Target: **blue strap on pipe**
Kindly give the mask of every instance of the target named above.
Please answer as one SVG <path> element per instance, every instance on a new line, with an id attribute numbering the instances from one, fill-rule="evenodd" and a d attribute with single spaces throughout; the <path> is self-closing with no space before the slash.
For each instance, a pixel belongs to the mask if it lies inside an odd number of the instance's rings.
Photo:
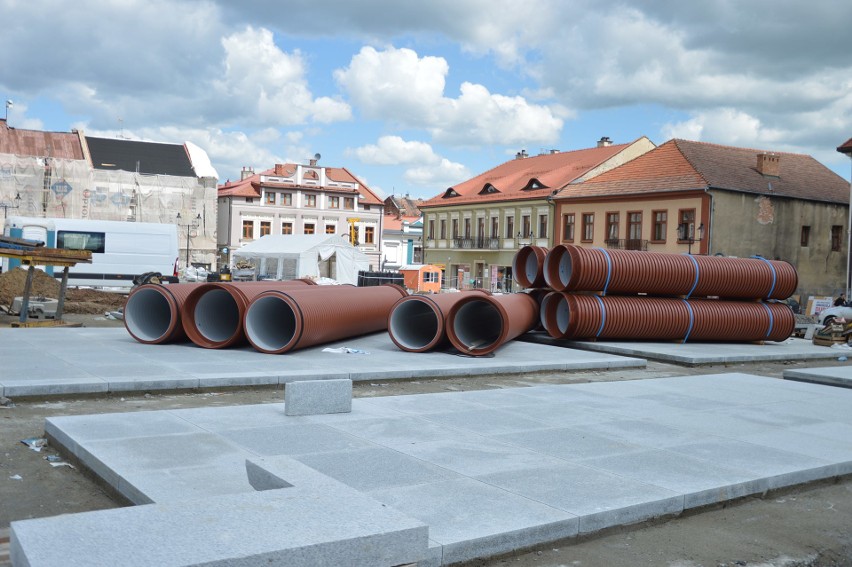
<path id="1" fill-rule="evenodd" d="M 608 287 L 611 277 L 612 269 L 612 265 L 611 258 L 606 249 L 602 248 L 596 248 L 603 253 L 606 259 L 607 263 L 607 274 L 605 283 L 603 291 L 602 290 L 603 295 L 606 295 Z"/>
<path id="2" fill-rule="evenodd" d="M 765 336 L 765 338 L 769 337 L 773 331 L 774 325 L 774 320 L 773 315 L 770 309 L 766 303 L 760 303 L 766 311 L 769 317 L 769 328 Z"/>
<path id="3" fill-rule="evenodd" d="M 699 266 L 695 258 L 691 255 L 686 255 L 692 262 L 695 268 L 695 276 L 692 288 L 691 288 L 686 297 L 688 299 L 696 288 L 699 280 Z"/>
<path id="4" fill-rule="evenodd" d="M 764 261 L 770 268 L 772 275 L 772 281 L 771 286 L 769 291 L 765 296 L 767 299 L 771 297 L 774 291 L 776 284 L 777 277 L 775 268 L 773 264 L 764 258 L 760 256 L 753 256 L 752 258 L 758 259 Z"/>
<path id="5" fill-rule="evenodd" d="M 598 303 L 600 307 L 601 311 L 601 318 L 602 320 L 599 328 L 595 336 L 596 338 L 600 336 L 604 328 L 606 320 L 606 315 L 605 306 L 602 300 L 599 296 L 595 295 L 594 296 Z"/>
<path id="6" fill-rule="evenodd" d="M 689 326 L 686 334 L 682 342 L 682 344 L 686 343 L 690 335 L 694 325 L 694 315 L 692 307 L 686 299 L 682 299 L 682 300 L 686 306 L 689 313 Z"/>

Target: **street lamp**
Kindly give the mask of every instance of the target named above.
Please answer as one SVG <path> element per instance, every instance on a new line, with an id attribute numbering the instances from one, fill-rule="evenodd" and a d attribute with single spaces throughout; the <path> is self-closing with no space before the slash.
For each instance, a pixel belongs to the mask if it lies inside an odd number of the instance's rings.
<path id="1" fill-rule="evenodd" d="M 6 100 L 5 105 L 5 119 L 8 123 L 8 114 L 9 110 L 13 105 L 13 101 L 11 100 Z"/>
<path id="2" fill-rule="evenodd" d="M 692 255 L 691 246 L 696 242 L 701 242 L 703 239 L 704 227 L 703 223 L 699 225 L 697 231 L 699 237 L 695 238 L 695 234 L 689 231 L 690 223 L 681 223 L 678 227 L 678 238 L 680 241 L 688 243 L 688 254 Z"/>
<path id="3" fill-rule="evenodd" d="M 180 222 L 182 218 L 179 211 L 176 216 L 177 226 L 186 229 L 186 253 L 185 270 L 190 266 L 189 258 L 190 254 L 190 245 L 191 231 L 199 226 L 201 221 L 201 217 L 200 212 L 190 223 L 184 224 Z"/>
<path id="4" fill-rule="evenodd" d="M 0 208 L 2 208 L 4 212 L 4 218 L 7 218 L 7 209 L 16 209 L 20 208 L 21 198 L 19 191 L 13 200 L 13 204 L 6 202 L 0 202 Z"/>

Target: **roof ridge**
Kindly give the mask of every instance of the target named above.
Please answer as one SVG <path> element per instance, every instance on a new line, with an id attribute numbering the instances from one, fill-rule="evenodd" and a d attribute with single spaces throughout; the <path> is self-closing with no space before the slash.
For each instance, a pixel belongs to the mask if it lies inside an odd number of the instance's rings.
<path id="1" fill-rule="evenodd" d="M 805 157 L 813 157 L 808 154 L 780 151 L 762 148 L 757 148 L 734 146 L 711 142 L 683 139 L 685 138 L 674 138 L 670 141 L 677 142 L 684 142 L 688 144 L 704 145 L 733 150 L 744 151 L 750 151 L 760 153 L 767 153 Z"/>
<path id="2" fill-rule="evenodd" d="M 686 140 L 674 139 L 672 141 L 679 154 L 684 158 L 693 170 L 704 182 L 707 187 L 710 187 L 710 183 L 709 181 L 702 171 L 700 171 L 696 165 L 683 151 L 680 146 L 678 142 L 680 141 L 684 141 Z"/>

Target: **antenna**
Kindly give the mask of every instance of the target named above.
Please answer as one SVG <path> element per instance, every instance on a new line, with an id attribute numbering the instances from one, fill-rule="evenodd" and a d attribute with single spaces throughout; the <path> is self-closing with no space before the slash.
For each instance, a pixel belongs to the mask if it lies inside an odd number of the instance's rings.
<path id="1" fill-rule="evenodd" d="M 319 160 L 321 159 L 321 154 L 319 153 L 315 153 L 314 155 L 314 159 L 318 161 Z"/>

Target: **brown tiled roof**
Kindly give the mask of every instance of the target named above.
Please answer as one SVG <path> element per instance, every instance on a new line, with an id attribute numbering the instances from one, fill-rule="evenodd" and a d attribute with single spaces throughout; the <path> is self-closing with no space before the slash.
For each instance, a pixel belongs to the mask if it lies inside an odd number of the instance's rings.
<path id="1" fill-rule="evenodd" d="M 571 186 L 561 193 L 558 198 L 626 195 L 638 193 L 671 192 L 694 190 L 719 189 L 748 193 L 765 194 L 770 191 L 775 195 L 793 198 L 841 203 L 849 203 L 849 190 L 846 181 L 810 156 L 806 155 L 727 146 L 677 139 L 673 139 L 627 163 L 582 183 Z M 780 157 L 779 176 L 764 176 L 757 170 L 757 154 L 771 153 Z"/>
<path id="2" fill-rule="evenodd" d="M 616 155 L 632 144 L 613 145 L 513 159 L 475 177 L 452 187 L 443 193 L 426 201 L 420 208 L 444 206 L 474 202 L 478 203 L 533 199 L 541 199 L 587 173 L 590 170 Z M 540 187 L 535 189 L 528 188 L 532 182 L 537 182 Z M 446 196 L 453 192 L 458 196 Z M 493 192 L 488 192 L 488 188 L 493 188 Z"/>
<path id="3" fill-rule="evenodd" d="M 218 190 L 218 197 L 234 196 L 245 197 L 260 197 L 261 191 L 261 185 L 268 187 L 306 189 L 349 192 L 338 188 L 332 188 L 312 186 L 303 186 L 285 185 L 278 183 L 261 183 L 261 175 L 276 175 L 276 169 L 272 168 L 249 176 L 244 179 L 219 185 Z M 374 192 L 345 168 L 338 168 L 326 167 L 326 177 L 333 181 L 352 183 L 357 183 L 359 187 L 358 193 L 363 196 L 360 203 L 371 205 L 381 205 L 382 202 Z M 284 164 L 284 168 L 288 175 L 295 173 L 296 164 Z"/>
<path id="4" fill-rule="evenodd" d="M 843 144 L 837 148 L 837 151 L 843 153 L 847 154 L 852 155 L 852 138 L 848 140 Z"/>
<path id="5" fill-rule="evenodd" d="M 49 157 L 73 160 L 85 160 L 80 137 L 77 132 L 66 133 L 62 132 L 46 132 L 42 131 L 11 128 L 5 120 L 0 120 L 0 153 L 22 156 L 39 157 Z"/>

